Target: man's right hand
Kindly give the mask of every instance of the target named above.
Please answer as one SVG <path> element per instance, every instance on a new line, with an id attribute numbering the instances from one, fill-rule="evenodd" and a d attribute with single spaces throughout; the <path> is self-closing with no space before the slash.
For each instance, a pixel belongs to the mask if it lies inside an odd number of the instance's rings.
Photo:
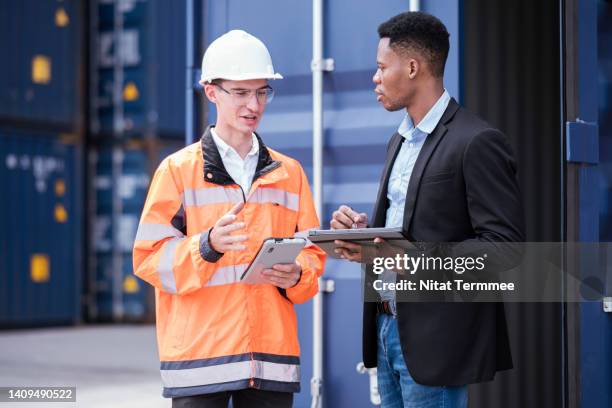
<path id="1" fill-rule="evenodd" d="M 341 229 L 366 228 L 368 221 L 367 213 L 357 213 L 349 207 L 345 205 L 341 205 L 333 214 L 330 223 L 330 227 L 333 229 Z M 337 240 L 335 242 L 335 253 L 344 259 L 355 262 L 362 262 L 362 258 L 363 258 L 361 245 L 343 241 Z"/>
<path id="2" fill-rule="evenodd" d="M 341 229 L 362 228 L 366 228 L 368 223 L 368 217 L 366 213 L 358 213 L 353 210 L 349 207 L 345 205 L 341 205 L 332 215 L 332 220 L 330 221 L 330 225 L 331 229 Z"/>
<path id="3" fill-rule="evenodd" d="M 224 253 L 233 250 L 242 250 L 247 249 L 245 245 L 239 243 L 247 240 L 247 235 L 229 235 L 232 233 L 245 227 L 245 222 L 235 222 L 237 215 L 242 209 L 245 203 L 241 202 L 234 206 L 231 210 L 224 215 L 216 222 L 209 235 L 209 241 L 212 249 L 220 253 Z"/>

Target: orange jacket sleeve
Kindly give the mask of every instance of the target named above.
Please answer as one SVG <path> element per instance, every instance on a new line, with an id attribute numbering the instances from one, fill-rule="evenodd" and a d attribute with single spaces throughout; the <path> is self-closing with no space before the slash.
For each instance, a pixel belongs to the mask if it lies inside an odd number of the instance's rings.
<path id="1" fill-rule="evenodd" d="M 133 265 L 135 274 L 158 289 L 169 293 L 182 295 L 202 288 L 215 271 L 216 253 L 209 247 L 207 231 L 186 237 L 185 213 L 180 193 L 181 189 L 174 176 L 168 158 L 160 164 L 152 180 L 142 214 L 133 250 Z"/>

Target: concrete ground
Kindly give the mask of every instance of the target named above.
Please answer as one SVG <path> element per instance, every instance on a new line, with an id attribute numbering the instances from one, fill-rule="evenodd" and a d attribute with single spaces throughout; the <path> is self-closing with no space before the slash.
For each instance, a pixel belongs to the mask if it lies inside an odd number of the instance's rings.
<path id="1" fill-rule="evenodd" d="M 100 325 L 64 328 L 0 331 L 0 386 L 76 386 L 77 403 L 0 403 L 0 407 L 39 408 L 50 406 L 54 408 L 75 407 L 98 408 L 171 407 L 170 399 L 161 398 L 161 384 L 154 325 Z"/>

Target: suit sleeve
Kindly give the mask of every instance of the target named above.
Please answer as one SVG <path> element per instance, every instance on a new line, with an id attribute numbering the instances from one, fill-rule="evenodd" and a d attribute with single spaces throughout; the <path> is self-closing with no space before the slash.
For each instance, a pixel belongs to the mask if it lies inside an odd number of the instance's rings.
<path id="1" fill-rule="evenodd" d="M 288 299 L 294 303 L 303 303 L 318 293 L 318 278 L 323 275 L 326 256 L 324 251 L 314 244 L 310 243 L 301 251 L 296 260 L 302 266 L 302 273 L 300 279 L 297 284 L 293 287 L 286 289 L 286 295 Z M 303 170 L 300 165 L 300 183 L 299 206 L 297 222 L 297 232 L 299 233 L 321 226 L 317 216 L 307 178 Z"/>
<path id="2" fill-rule="evenodd" d="M 504 269 L 515 266 L 520 261 L 522 253 L 522 245 L 517 243 L 524 242 L 524 219 L 520 193 L 516 177 L 516 167 L 511 148 L 506 138 L 499 130 L 487 129 L 475 136 L 465 149 L 462 164 L 465 183 L 468 211 L 475 237 L 452 247 L 452 256 L 459 256 L 463 254 L 486 251 L 489 256 L 489 265 Z"/>
<path id="3" fill-rule="evenodd" d="M 497 130 L 491 129 L 477 135 L 466 148 L 463 165 L 468 205 L 473 228 L 478 237 L 485 240 L 519 242 L 524 240 L 523 212 L 518 185 L 516 178 L 516 166 L 511 149 L 504 135 Z"/>
<path id="4" fill-rule="evenodd" d="M 195 291 L 204 286 L 215 270 L 215 263 L 222 255 L 211 248 L 208 241 L 208 231 L 189 236 L 186 235 L 186 225 L 185 214 L 180 191 L 167 158 L 160 165 L 153 177 L 144 206 L 133 249 L 133 265 L 135 275 L 162 291 L 182 295 Z"/>

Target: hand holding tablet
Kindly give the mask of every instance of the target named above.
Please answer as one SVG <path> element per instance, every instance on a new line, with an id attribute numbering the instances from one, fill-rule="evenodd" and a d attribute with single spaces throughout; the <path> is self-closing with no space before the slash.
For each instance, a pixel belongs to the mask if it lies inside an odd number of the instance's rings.
<path id="1" fill-rule="evenodd" d="M 248 268 L 246 269 L 241 278 L 241 282 L 251 284 L 272 284 L 285 289 L 292 286 L 298 281 L 293 278 L 299 279 L 299 273 L 301 269 L 295 262 L 296 258 L 307 243 L 307 240 L 303 238 L 269 238 L 264 240 L 260 249 Z"/>
<path id="2" fill-rule="evenodd" d="M 364 228 L 329 230 L 313 230 L 309 232 L 309 240 L 316 244 L 328 254 L 328 256 L 335 258 L 341 258 L 341 254 L 346 259 L 357 262 L 368 262 L 368 259 L 362 259 L 364 248 L 367 253 L 366 258 L 374 256 L 391 256 L 404 250 L 417 248 L 404 236 L 401 226 L 396 228 Z M 345 251 L 335 252 L 337 248 L 343 248 Z"/>

